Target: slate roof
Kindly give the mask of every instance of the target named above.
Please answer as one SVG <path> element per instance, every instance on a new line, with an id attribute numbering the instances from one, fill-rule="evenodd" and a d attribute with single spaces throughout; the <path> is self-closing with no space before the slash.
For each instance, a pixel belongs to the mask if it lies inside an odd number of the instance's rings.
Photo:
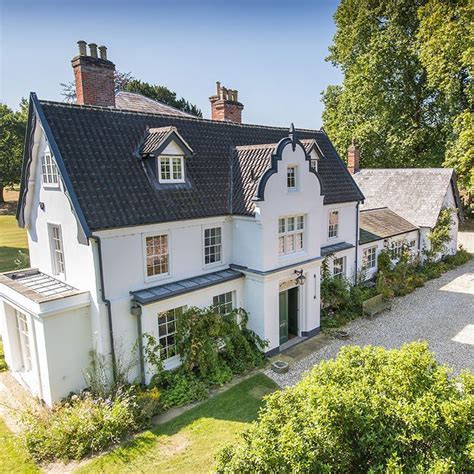
<path id="1" fill-rule="evenodd" d="M 359 217 L 359 225 L 360 229 L 359 240 L 360 244 L 368 243 L 374 241 L 391 237 L 412 231 L 417 230 L 418 228 L 388 208 L 381 208 L 379 209 L 371 209 L 361 211 Z"/>
<path id="2" fill-rule="evenodd" d="M 180 295 L 185 294 L 229 281 L 240 278 L 244 276 L 242 272 L 231 269 L 226 269 L 182 280 L 164 284 L 149 288 L 131 292 L 133 299 L 141 304 L 148 304 Z"/>
<path id="3" fill-rule="evenodd" d="M 418 227 L 433 227 L 436 223 L 446 193 L 454 181 L 452 169 L 438 168 L 431 168 L 427 169 L 363 169 L 353 175 L 354 179 L 365 196 L 365 200 L 360 209 L 367 209 L 387 207 Z"/>
<path id="4" fill-rule="evenodd" d="M 349 249 L 354 247 L 354 245 L 346 242 L 341 242 L 339 243 L 330 245 L 323 247 L 321 247 L 321 256 L 326 256 L 340 251 Z"/>
<path id="5" fill-rule="evenodd" d="M 116 92 L 115 101 L 115 108 L 122 110 L 150 113 L 154 113 L 190 117 L 195 117 L 192 115 L 158 101 L 151 99 L 140 94 L 122 91 Z"/>
<path id="6" fill-rule="evenodd" d="M 235 146 L 277 142 L 288 135 L 288 130 L 283 128 L 248 125 L 177 116 L 129 112 L 108 108 L 38 101 L 64 162 L 64 166 L 87 224 L 91 230 L 131 226 L 185 219 L 231 214 L 253 215 L 253 209 L 242 205 L 243 200 L 233 203 L 235 193 L 245 194 L 253 168 L 261 170 L 263 165 L 253 153 L 233 169 L 233 179 L 231 180 L 231 164 Z M 147 129 L 175 126 L 180 135 L 193 150 L 193 155 L 186 159 L 187 184 L 156 187 L 137 152 L 145 137 Z M 360 200 L 364 198 L 324 132 L 311 130 L 296 130 L 298 139 L 314 139 L 324 156 L 318 164 L 325 204 Z"/>

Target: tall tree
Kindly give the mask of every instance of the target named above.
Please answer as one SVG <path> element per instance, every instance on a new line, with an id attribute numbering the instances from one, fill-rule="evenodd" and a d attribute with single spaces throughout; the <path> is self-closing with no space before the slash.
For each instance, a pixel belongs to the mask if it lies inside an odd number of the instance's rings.
<path id="1" fill-rule="evenodd" d="M 438 100 L 443 102 L 451 118 L 448 137 L 446 145 L 445 165 L 456 169 L 461 185 L 474 193 L 474 84 L 473 80 L 474 60 L 474 2 L 470 0 L 429 0 L 418 12 L 420 23 L 418 34 L 421 61 L 426 71 L 429 85 L 439 91 Z"/>
<path id="2" fill-rule="evenodd" d="M 19 110 L 15 112 L 5 104 L 0 103 L 0 203 L 4 203 L 4 198 L 3 191 L 6 186 L 12 186 L 20 181 L 22 156 L 26 127 L 28 106 L 26 100 L 22 99 Z"/>
<path id="3" fill-rule="evenodd" d="M 443 162 L 447 135 L 448 116 L 444 107 L 437 99 L 438 91 L 431 86 L 419 56 L 417 40 L 419 25 L 418 10 L 427 0 L 342 0 L 335 14 L 336 32 L 327 59 L 342 70 L 345 77 L 341 86 L 329 86 L 323 94 L 323 125 L 341 155 L 345 156 L 352 138 L 356 138 L 361 148 L 361 159 L 363 167 L 407 167 L 440 166 Z"/>
<path id="4" fill-rule="evenodd" d="M 115 73 L 115 87 L 116 91 L 122 90 L 141 94 L 154 100 L 156 100 L 198 117 L 202 117 L 202 111 L 196 105 L 192 104 L 183 97 L 178 98 L 176 92 L 172 91 L 165 86 L 155 85 L 136 79 L 132 76 L 130 72 L 124 73 L 117 71 Z M 67 102 L 72 102 L 76 100 L 75 81 L 71 81 L 67 83 L 61 83 L 62 91 L 63 96 Z"/>

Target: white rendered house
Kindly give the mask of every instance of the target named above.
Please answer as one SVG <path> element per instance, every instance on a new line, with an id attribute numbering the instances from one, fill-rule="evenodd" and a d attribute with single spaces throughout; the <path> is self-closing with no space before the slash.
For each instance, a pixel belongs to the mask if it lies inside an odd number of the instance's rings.
<path id="1" fill-rule="evenodd" d="M 48 405 L 84 387 L 90 352 L 96 351 L 112 361 L 135 359 L 130 378 L 149 382 L 150 374 L 141 352 L 131 351 L 144 333 L 152 334 L 161 345 L 166 368 L 180 364 L 174 345 L 175 322 L 185 308 L 215 306 L 223 313 L 240 306 L 249 312 L 249 327 L 269 342 L 267 353 L 274 354 L 295 342 L 317 334 L 320 326 L 320 277 L 322 260 L 331 254 L 331 272 L 352 279 L 362 263 L 359 247 L 359 209 L 364 197 L 324 132 L 242 124 L 237 92 L 217 85 L 217 94 L 211 98 L 213 120 L 200 119 L 135 94 L 113 92 L 113 63 L 107 60 L 105 48 L 86 54 L 85 44 L 80 42 L 80 54 L 73 59 L 79 105 L 43 101 L 31 94 L 27 135 L 17 220 L 28 232 L 31 269 L 0 275 L 0 320 L 6 360 L 14 377 Z M 419 232 L 417 226 L 406 230 L 408 237 Z"/>

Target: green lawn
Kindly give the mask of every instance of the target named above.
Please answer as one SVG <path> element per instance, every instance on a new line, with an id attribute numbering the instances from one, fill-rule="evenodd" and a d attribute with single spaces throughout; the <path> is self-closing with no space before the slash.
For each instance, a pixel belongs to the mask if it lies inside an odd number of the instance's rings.
<path id="1" fill-rule="evenodd" d="M 9 215 L 0 215 L 0 272 L 10 271 L 15 269 L 14 261 L 19 255 L 18 251 L 28 249 L 27 240 L 27 235 L 25 230 L 18 227 L 15 216 Z"/>
<path id="2" fill-rule="evenodd" d="M 5 473 L 32 473 L 39 472 L 39 470 L 23 449 L 18 443 L 14 436 L 6 426 L 0 417 L 0 472 Z"/>
<path id="3" fill-rule="evenodd" d="M 138 472 L 196 473 L 209 472 L 213 465 L 215 452 L 225 444 L 235 442 L 239 433 L 252 421 L 256 419 L 258 411 L 262 404 L 262 397 L 276 389 L 276 385 L 268 378 L 262 374 L 257 374 L 165 424 L 139 435 L 132 441 L 108 454 L 86 464 L 79 472 L 95 473 Z"/>

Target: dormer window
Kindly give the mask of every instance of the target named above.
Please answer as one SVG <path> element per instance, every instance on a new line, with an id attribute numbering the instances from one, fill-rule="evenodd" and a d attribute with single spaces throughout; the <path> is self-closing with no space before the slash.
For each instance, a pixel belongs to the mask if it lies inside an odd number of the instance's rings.
<path id="1" fill-rule="evenodd" d="M 140 146 L 139 152 L 142 157 L 146 159 L 146 167 L 150 166 L 155 177 L 160 184 L 169 184 L 186 183 L 186 177 L 185 162 L 193 156 L 193 151 L 175 127 L 163 127 L 161 128 L 150 128 Z M 149 160 L 155 160 L 154 162 Z"/>
<path id="2" fill-rule="evenodd" d="M 158 161 L 158 175 L 160 183 L 181 183 L 185 182 L 184 175 L 184 160 L 183 156 L 159 156 Z"/>
<path id="3" fill-rule="evenodd" d="M 55 161 L 49 150 L 46 150 L 41 158 L 42 162 L 42 179 L 44 187 L 59 187 L 59 175 L 57 166 Z"/>

